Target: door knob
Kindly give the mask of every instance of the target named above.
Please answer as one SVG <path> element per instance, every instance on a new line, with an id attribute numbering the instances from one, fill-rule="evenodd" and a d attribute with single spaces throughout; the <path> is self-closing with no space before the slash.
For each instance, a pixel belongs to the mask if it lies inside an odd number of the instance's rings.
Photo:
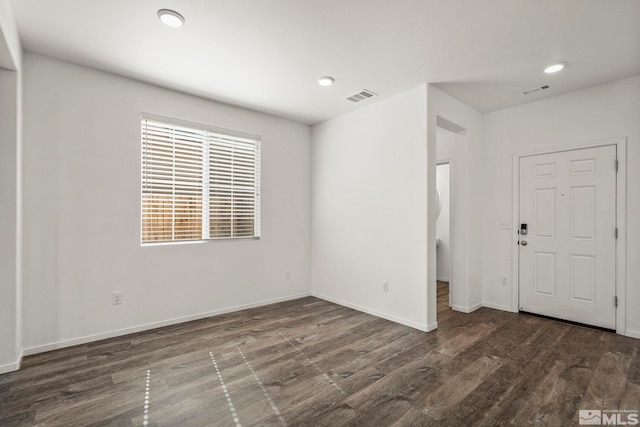
<path id="1" fill-rule="evenodd" d="M 526 240 L 522 240 L 521 243 L 522 246 L 527 246 L 527 244 L 528 244 Z"/>

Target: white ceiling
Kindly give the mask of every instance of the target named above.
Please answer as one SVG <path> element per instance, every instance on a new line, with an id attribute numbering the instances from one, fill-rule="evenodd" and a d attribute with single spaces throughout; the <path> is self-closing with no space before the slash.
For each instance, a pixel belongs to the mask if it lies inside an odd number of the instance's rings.
<path id="1" fill-rule="evenodd" d="M 425 83 L 432 83 L 481 112 L 492 111 L 640 73 L 640 0 L 130 0 L 11 0 L 23 46 L 27 50 L 210 98 L 313 124 Z M 186 18 L 185 26 L 177 30 L 165 26 L 155 16 L 161 8 L 175 9 Z M 355 104 L 344 99 L 365 88 L 381 96 Z M 567 69 L 556 75 L 544 75 L 544 66 L 558 61 L 567 61 Z M 327 89 L 317 85 L 316 79 L 324 74 L 335 77 L 336 83 Z M 545 83 L 552 88 L 525 97 L 519 92 Z"/>

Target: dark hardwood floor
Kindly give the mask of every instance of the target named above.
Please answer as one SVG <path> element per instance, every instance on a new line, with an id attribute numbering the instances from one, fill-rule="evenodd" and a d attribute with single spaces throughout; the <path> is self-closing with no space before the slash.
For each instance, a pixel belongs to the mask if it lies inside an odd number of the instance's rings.
<path id="1" fill-rule="evenodd" d="M 311 297 L 26 357 L 20 371 L 0 376 L 0 426 L 7 426 L 340 426 L 488 426 L 515 425 L 578 426 L 578 410 L 640 410 L 640 341 L 606 332 L 544 319 L 483 308 L 466 315 L 448 309 L 446 284 L 438 284 L 438 330 L 428 334 Z"/>

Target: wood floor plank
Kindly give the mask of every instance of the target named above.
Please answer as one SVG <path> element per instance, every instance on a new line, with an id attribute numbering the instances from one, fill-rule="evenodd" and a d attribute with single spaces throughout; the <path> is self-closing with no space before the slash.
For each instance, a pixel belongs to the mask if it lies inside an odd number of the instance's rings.
<path id="1" fill-rule="evenodd" d="M 473 345 L 476 341 L 480 340 L 489 335 L 496 330 L 496 326 L 488 323 L 478 323 L 472 325 L 461 333 L 451 339 L 448 340 L 440 346 L 439 351 L 449 356 L 454 357 L 464 350 Z"/>
<path id="2" fill-rule="evenodd" d="M 443 418 L 467 396 L 471 393 L 490 375 L 501 366 L 501 359 L 494 356 L 482 356 L 458 374 L 450 378 L 447 383 L 437 389 L 425 399 L 423 412 L 435 420 L 439 420 Z"/>
<path id="3" fill-rule="evenodd" d="M 562 425 L 566 418 L 565 414 L 558 413 L 558 409 L 563 409 L 557 402 L 567 395 L 567 381 L 559 377 L 565 368 L 564 362 L 556 361 L 551 367 L 542 380 L 535 388 L 528 398 L 526 404 L 522 406 L 515 416 L 515 420 L 532 420 L 534 424 L 545 425 Z"/>
<path id="4" fill-rule="evenodd" d="M 640 409 L 640 386 L 634 384 L 627 381 L 625 385 L 625 389 L 623 393 L 622 397 L 620 401 L 620 409 L 626 409 L 631 410 L 636 409 L 636 410 Z"/>
<path id="5" fill-rule="evenodd" d="M 640 386 L 640 340 L 638 340 L 633 344 L 635 344 L 632 351 L 627 348 L 627 352 L 622 354 L 631 354 L 628 376 L 627 378 L 628 382 L 638 386 Z"/>
<path id="6" fill-rule="evenodd" d="M 637 408 L 621 408 L 622 398 L 625 392 L 627 381 L 627 374 L 631 360 L 631 355 L 623 354 L 610 351 L 605 351 L 589 384 L 584 398 L 582 403 L 584 407 L 595 409 L 639 409 Z"/>

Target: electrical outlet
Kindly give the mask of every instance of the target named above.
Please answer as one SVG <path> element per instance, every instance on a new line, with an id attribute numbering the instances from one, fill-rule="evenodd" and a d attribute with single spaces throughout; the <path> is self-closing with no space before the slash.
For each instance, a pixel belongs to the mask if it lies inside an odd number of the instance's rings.
<path id="1" fill-rule="evenodd" d="M 115 291 L 117 292 L 112 292 L 112 305 L 117 305 L 122 304 L 123 292 L 121 291 Z"/>
<path id="2" fill-rule="evenodd" d="M 508 280 L 506 276 L 501 276 L 501 285 L 506 286 L 508 286 Z"/>
<path id="3" fill-rule="evenodd" d="M 290 279 L 291 277 L 291 273 L 290 269 L 286 269 L 285 272 L 285 279 Z"/>
<path id="4" fill-rule="evenodd" d="M 384 292 L 388 292 L 389 288 L 389 282 L 388 280 L 384 280 L 382 283 L 382 291 Z"/>

